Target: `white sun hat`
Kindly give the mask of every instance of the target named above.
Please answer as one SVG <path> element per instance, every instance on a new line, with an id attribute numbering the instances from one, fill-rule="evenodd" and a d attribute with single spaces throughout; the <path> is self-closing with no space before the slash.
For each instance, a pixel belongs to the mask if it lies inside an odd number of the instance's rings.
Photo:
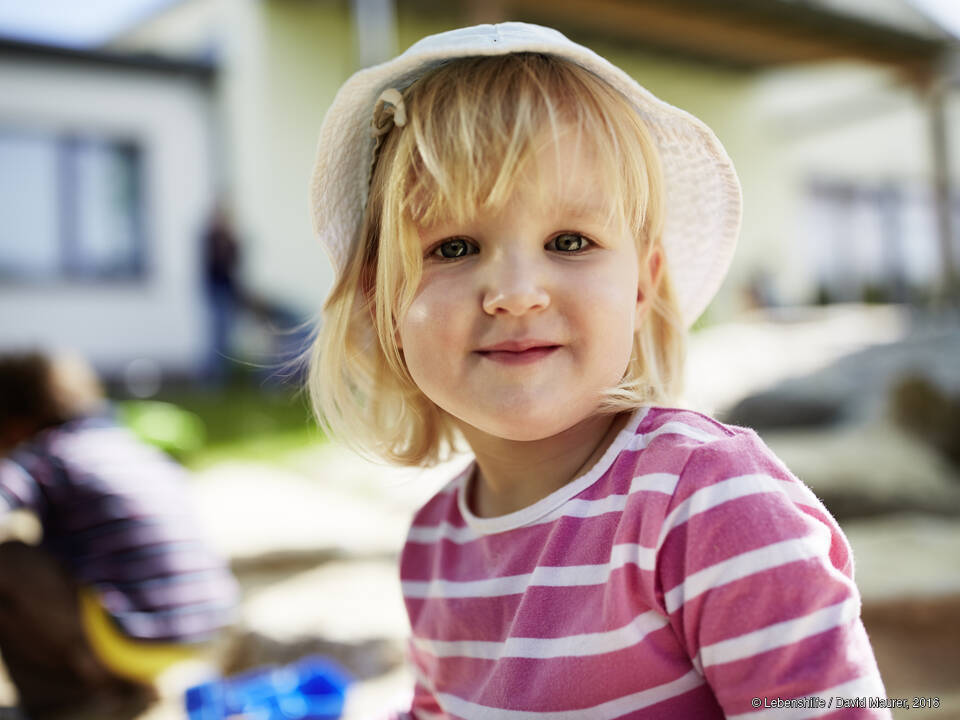
<path id="1" fill-rule="evenodd" d="M 666 212 L 663 241 L 669 271 L 677 294 L 680 311 L 687 326 L 691 326 L 717 292 L 730 265 L 738 237 L 741 217 L 741 191 L 732 162 L 713 132 L 697 118 L 658 99 L 621 70 L 586 47 L 574 43 L 554 29 L 526 23 L 512 22 L 463 28 L 425 37 L 394 59 L 354 73 L 340 89 L 323 119 L 311 184 L 310 199 L 314 230 L 330 257 L 337 278 L 344 269 L 353 244 L 359 240 L 375 143 L 371 130 L 374 107 L 383 92 L 391 88 L 403 89 L 434 67 L 453 58 L 535 52 L 566 58 L 593 73 L 628 98 L 649 127 L 661 157 L 664 175 Z"/>

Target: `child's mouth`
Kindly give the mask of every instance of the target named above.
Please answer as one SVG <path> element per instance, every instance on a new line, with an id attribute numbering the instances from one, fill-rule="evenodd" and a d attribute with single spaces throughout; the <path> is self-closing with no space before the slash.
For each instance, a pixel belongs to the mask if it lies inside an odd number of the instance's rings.
<path id="1" fill-rule="evenodd" d="M 550 346 L 539 346 L 520 351 L 499 350 L 483 351 L 477 351 L 484 358 L 498 363 L 510 365 L 519 365 L 533 363 L 547 357 L 557 350 L 561 346 L 555 345 Z"/>

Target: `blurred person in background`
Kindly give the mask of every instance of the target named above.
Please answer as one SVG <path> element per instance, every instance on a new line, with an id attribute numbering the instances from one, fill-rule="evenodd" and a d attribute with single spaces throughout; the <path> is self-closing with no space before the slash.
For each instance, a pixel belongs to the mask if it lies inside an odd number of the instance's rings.
<path id="1" fill-rule="evenodd" d="M 231 355 L 231 340 L 236 317 L 242 302 L 242 294 L 238 283 L 237 272 L 240 261 L 240 247 L 224 205 L 218 202 L 203 238 L 205 269 L 205 288 L 209 305 L 211 331 L 209 353 L 205 370 L 206 379 L 218 384 L 225 379 L 226 371 Z"/>
<path id="2" fill-rule="evenodd" d="M 271 346 L 266 357 L 252 364 L 265 367 L 268 379 L 272 380 L 291 372 L 296 372 L 296 366 L 309 341 L 310 324 L 304 322 L 299 313 L 274 298 L 268 298 L 244 285 L 239 274 L 242 253 L 238 239 L 224 202 L 220 201 L 215 207 L 203 237 L 205 264 L 205 289 L 209 307 L 209 324 L 210 336 L 203 378 L 213 386 L 220 386 L 227 380 L 231 364 L 238 361 L 238 353 L 233 341 L 234 329 L 241 313 L 252 319 L 267 336 Z"/>
<path id="3" fill-rule="evenodd" d="M 237 585 L 222 560 L 206 545 L 190 512 L 185 469 L 113 422 L 95 374 L 80 358 L 34 354 L 0 355 L 0 526 L 12 510 L 25 509 L 37 514 L 43 537 L 38 546 L 15 540 L 0 543 L 0 653 L 19 694 L 21 710 L 32 720 L 65 716 L 123 718 L 135 716 L 156 698 L 155 680 L 174 663 L 201 658 L 207 642 L 232 621 Z"/>

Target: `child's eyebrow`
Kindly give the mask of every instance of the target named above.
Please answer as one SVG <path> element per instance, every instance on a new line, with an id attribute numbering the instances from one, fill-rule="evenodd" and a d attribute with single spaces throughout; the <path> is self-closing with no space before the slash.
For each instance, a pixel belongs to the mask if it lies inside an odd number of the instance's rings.
<path id="1" fill-rule="evenodd" d="M 601 208 L 592 204 L 578 204 L 562 203 L 559 207 L 564 213 L 575 216 L 580 217 L 594 216 L 600 214 Z"/>
<path id="2" fill-rule="evenodd" d="M 608 204 L 579 200 L 565 200 L 561 199 L 555 206 L 557 211 L 561 212 L 563 215 L 578 219 L 606 218 L 609 214 L 611 210 Z"/>

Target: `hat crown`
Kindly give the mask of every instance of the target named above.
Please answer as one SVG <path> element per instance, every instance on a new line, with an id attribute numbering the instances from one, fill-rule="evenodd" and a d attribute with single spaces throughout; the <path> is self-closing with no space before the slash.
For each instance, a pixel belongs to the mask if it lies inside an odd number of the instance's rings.
<path id="1" fill-rule="evenodd" d="M 451 30 L 424 37 L 413 44 L 403 53 L 398 58 L 411 54 L 415 55 L 440 49 L 453 48 L 467 44 L 475 49 L 484 45 L 492 48 L 498 45 L 509 46 L 526 43 L 547 43 L 576 45 L 564 35 L 555 29 L 529 23 L 513 21 L 495 24 L 485 24 Z"/>

